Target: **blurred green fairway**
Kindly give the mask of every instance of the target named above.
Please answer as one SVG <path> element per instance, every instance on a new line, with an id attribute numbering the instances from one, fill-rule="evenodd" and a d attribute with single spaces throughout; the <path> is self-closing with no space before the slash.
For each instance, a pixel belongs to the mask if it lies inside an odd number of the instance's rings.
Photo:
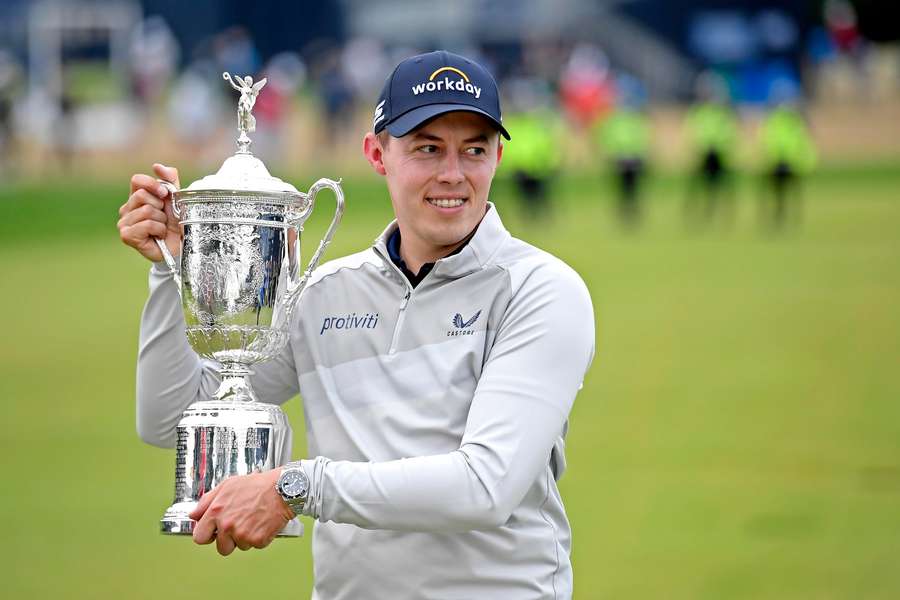
<path id="1" fill-rule="evenodd" d="M 808 183 L 803 227 L 776 235 L 759 228 L 751 185 L 743 182 L 735 225 L 690 232 L 681 220 L 682 179 L 666 176 L 650 183 L 645 226 L 633 233 L 621 232 L 610 214 L 609 190 L 590 178 L 572 179 L 557 189 L 556 216 L 550 224 L 532 226 L 522 220 L 505 186 L 498 184 L 494 196 L 509 229 L 561 257 L 580 272 L 592 292 L 598 323 L 598 353 L 571 415 L 567 472 L 560 484 L 574 531 L 576 598 L 645 599 L 844 599 L 900 597 L 900 237 L 900 168 L 822 172 Z M 0 190 L 0 282 L 0 314 L 5 315 L 0 370 L 5 432 L 0 441 L 3 475 L 1 568 L 4 598 L 308 598 L 312 578 L 309 535 L 300 541 L 278 540 L 267 549 L 220 558 L 212 548 L 157 534 L 157 521 L 172 499 L 174 452 L 142 445 L 134 432 L 134 376 L 139 316 L 146 292 L 147 262 L 119 243 L 114 223 L 128 186 L 125 175 L 115 184 L 25 184 Z M 382 184 L 374 177 L 346 182 L 348 211 L 327 258 L 363 248 L 383 227 L 391 212 Z M 332 205 L 327 196 L 306 230 L 305 249 L 321 234 Z M 286 406 L 295 429 L 303 428 L 300 402 Z M 278 173 L 302 187 L 314 177 Z M 303 455 L 304 441 L 299 434 L 295 455 Z"/>

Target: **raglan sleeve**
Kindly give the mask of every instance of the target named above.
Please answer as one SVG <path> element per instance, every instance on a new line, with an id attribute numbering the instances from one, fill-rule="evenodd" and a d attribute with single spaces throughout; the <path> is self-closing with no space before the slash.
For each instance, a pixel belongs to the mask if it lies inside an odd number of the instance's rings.
<path id="1" fill-rule="evenodd" d="M 594 353 L 594 319 L 590 296 L 579 275 L 564 265 L 551 265 L 531 271 L 521 282 L 514 282 L 510 304 L 498 325 L 495 341 L 489 352 L 470 407 L 464 434 L 459 449 L 443 454 L 372 463 L 333 461 L 320 457 L 300 462 L 310 479 L 310 497 L 304 509 L 307 514 L 319 520 L 354 524 L 363 528 L 420 531 L 460 531 L 498 527 L 506 522 L 541 473 L 547 468 L 555 442 L 561 438 L 571 408 Z"/>
<path id="2" fill-rule="evenodd" d="M 170 448 L 175 446 L 176 428 L 184 410 L 195 401 L 211 399 L 220 382 L 216 362 L 199 357 L 190 345 L 185 334 L 185 322 L 180 298 L 170 270 L 162 263 L 154 263 L 150 270 L 149 281 L 150 292 L 141 317 L 136 378 L 136 426 L 139 437 L 148 444 Z M 290 349 L 286 348 L 280 355 L 270 361 L 254 366 L 251 384 L 261 401 L 279 404 L 296 394 L 298 385 Z"/>

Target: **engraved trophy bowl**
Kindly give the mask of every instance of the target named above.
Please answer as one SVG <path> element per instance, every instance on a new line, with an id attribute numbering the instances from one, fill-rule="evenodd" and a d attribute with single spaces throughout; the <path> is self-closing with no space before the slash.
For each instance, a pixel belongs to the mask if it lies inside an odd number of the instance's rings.
<path id="1" fill-rule="evenodd" d="M 250 111 L 265 80 L 253 84 L 250 77 L 232 77 L 225 72 L 224 77 L 240 92 L 238 153 L 228 158 L 216 174 L 205 177 L 180 190 L 168 182 L 160 182 L 170 189 L 173 213 L 183 226 L 182 253 L 174 258 L 163 241 L 156 239 L 181 296 L 187 339 L 199 356 L 218 362 L 221 382 L 212 399 L 193 403 L 184 413 L 177 427 L 175 499 L 160 523 L 162 534 L 191 534 L 196 523 L 188 517 L 200 498 L 229 476 L 269 470 L 285 463 L 290 458 L 292 431 L 280 406 L 259 402 L 248 381 L 253 365 L 277 356 L 287 344 L 292 312 L 340 221 L 345 206 L 340 182 L 320 178 L 306 193 L 271 175 L 261 160 L 251 154 L 248 133 L 256 127 Z M 300 250 L 303 224 L 313 210 L 317 193 L 330 188 L 338 200 L 332 222 L 301 276 Z M 278 535 L 291 537 L 302 535 L 302 525 L 294 518 Z"/>

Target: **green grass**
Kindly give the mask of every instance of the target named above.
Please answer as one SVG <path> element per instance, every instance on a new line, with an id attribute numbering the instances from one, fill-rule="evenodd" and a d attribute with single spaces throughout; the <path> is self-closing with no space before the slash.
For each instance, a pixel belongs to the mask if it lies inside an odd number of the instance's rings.
<path id="1" fill-rule="evenodd" d="M 738 215 L 733 226 L 690 232 L 680 220 L 681 178 L 666 175 L 648 185 L 647 220 L 638 232 L 622 232 L 612 218 L 608 189 L 589 177 L 573 178 L 557 189 L 555 220 L 542 226 L 524 222 L 501 182 L 495 194 L 506 223 L 516 234 L 560 256 L 581 273 L 592 292 L 597 318 L 597 356 L 573 410 L 568 445 L 569 470 L 560 484 L 573 527 L 576 598 L 832 599 L 895 598 L 900 594 L 900 572 L 896 568 L 900 532 L 900 169 L 825 173 L 808 181 L 804 222 L 801 228 L 775 234 L 758 227 L 750 184 L 742 181 Z M 267 549 L 220 558 L 213 549 L 157 534 L 157 520 L 172 498 L 174 452 L 143 446 L 134 433 L 134 371 L 139 315 L 146 291 L 146 262 L 119 243 L 114 225 L 127 188 L 126 178 L 114 184 L 88 182 L 82 187 L 27 182 L 0 190 L 0 273 L 3 283 L 4 344 L 0 345 L 0 384 L 6 433 L 0 439 L 5 494 L 0 497 L 3 533 L 0 562 L 5 598 L 81 598 L 234 597 L 251 593 L 273 597 L 308 597 L 312 577 L 309 539 L 276 541 Z M 381 184 L 374 178 L 346 181 L 348 213 L 328 256 L 333 257 L 364 247 L 382 228 L 391 212 Z M 306 248 L 323 231 L 331 203 L 327 198 L 307 228 Z M 286 406 L 297 431 L 304 425 L 299 401 Z M 312 177 L 287 177 L 307 184 Z"/>

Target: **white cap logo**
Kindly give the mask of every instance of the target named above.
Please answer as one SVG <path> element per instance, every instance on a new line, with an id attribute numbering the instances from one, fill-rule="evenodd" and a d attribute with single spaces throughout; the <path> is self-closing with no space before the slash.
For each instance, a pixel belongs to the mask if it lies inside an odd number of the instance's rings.
<path id="1" fill-rule="evenodd" d="M 383 108 L 384 103 L 385 104 L 386 100 L 384 100 L 378 104 L 375 109 L 374 115 L 373 126 L 373 130 L 380 121 L 384 119 Z"/>

